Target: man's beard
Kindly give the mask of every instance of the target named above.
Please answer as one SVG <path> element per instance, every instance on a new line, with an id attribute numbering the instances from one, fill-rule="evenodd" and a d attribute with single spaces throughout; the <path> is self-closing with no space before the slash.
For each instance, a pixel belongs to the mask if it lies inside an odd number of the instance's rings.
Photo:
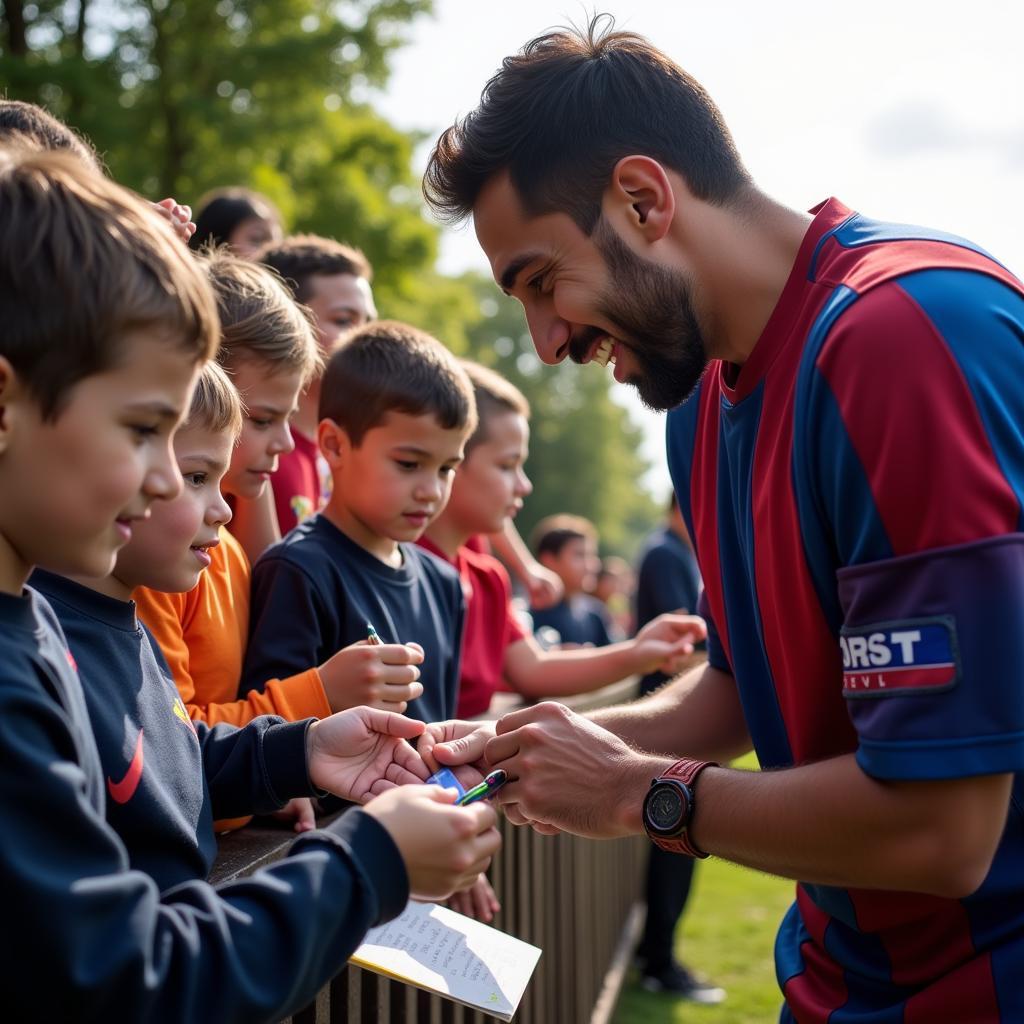
<path id="1" fill-rule="evenodd" d="M 689 283 L 677 271 L 638 258 L 602 218 L 591 235 L 606 264 L 614 289 L 598 299 L 598 314 L 613 325 L 640 366 L 640 371 L 626 381 L 636 387 L 643 404 L 655 411 L 668 410 L 682 403 L 692 392 L 699 382 L 708 362 L 703 338 L 694 313 Z"/>

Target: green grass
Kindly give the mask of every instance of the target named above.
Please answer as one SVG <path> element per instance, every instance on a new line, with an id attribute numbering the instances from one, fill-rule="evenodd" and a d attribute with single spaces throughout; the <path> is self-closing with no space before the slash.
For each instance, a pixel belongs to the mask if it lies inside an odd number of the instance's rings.
<path id="1" fill-rule="evenodd" d="M 782 999 L 774 976 L 773 953 L 774 937 L 781 918 L 794 896 L 794 883 L 741 868 L 721 861 L 709 860 L 698 864 L 689 903 L 676 939 L 678 956 L 691 968 L 727 990 L 729 998 L 717 1007 L 700 1006 L 662 994 L 647 993 L 638 986 L 635 971 L 626 982 L 613 1020 L 615 1024 L 764 1024 L 777 1021 Z"/>

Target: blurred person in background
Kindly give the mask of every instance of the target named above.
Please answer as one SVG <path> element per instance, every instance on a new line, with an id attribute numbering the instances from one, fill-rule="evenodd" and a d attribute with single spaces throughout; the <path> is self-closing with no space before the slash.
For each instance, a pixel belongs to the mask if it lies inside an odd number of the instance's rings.
<path id="1" fill-rule="evenodd" d="M 270 199 L 254 191 L 239 186 L 213 190 L 203 195 L 199 201 L 195 218 L 196 229 L 189 242 L 190 247 L 197 250 L 209 244 L 228 245 L 236 255 L 250 260 L 258 249 L 283 237 L 281 216 Z"/>

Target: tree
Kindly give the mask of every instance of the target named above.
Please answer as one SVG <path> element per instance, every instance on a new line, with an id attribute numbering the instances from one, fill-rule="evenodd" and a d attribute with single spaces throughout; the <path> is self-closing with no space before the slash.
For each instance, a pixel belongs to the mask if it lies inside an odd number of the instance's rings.
<path id="1" fill-rule="evenodd" d="M 593 521 L 600 535 L 602 551 L 632 557 L 645 533 L 661 518 L 662 510 L 640 483 L 649 466 L 639 452 L 642 431 L 610 396 L 610 375 L 595 365 L 580 366 L 568 360 L 552 368 L 543 364 L 536 355 L 520 305 L 500 292 L 493 282 L 476 274 L 464 278 L 474 288 L 483 316 L 469 331 L 471 357 L 503 374 L 524 392 L 532 407 L 529 473 L 534 489 L 517 521 L 524 536 L 546 515 L 562 512 L 580 514 Z"/>
<path id="2" fill-rule="evenodd" d="M 367 101 L 370 87 L 386 84 L 389 58 L 413 20 L 431 10 L 430 0 L 115 0 L 6 2 L 0 39 L 0 72 L 9 96 L 39 102 L 91 138 L 115 178 L 153 199 L 170 195 L 194 205 L 208 188 L 231 184 L 245 184 L 269 195 L 281 209 L 288 228 L 315 231 L 362 247 L 375 267 L 379 309 L 386 315 L 409 318 L 464 351 L 466 324 L 480 316 L 468 291 L 434 272 L 439 228 L 423 219 L 418 181 L 412 171 L 414 138 L 398 131 L 375 113 Z"/>
<path id="3" fill-rule="evenodd" d="M 383 316 L 406 320 L 432 332 L 458 354 L 471 354 L 504 372 L 524 390 L 534 407 L 534 438 L 530 469 L 537 488 L 521 524 L 525 530 L 549 511 L 575 511 L 596 521 L 607 549 L 627 554 L 656 515 L 651 498 L 637 485 L 646 467 L 637 452 L 640 431 L 608 396 L 608 376 L 591 367 L 543 368 L 533 353 L 519 309 L 479 275 L 445 279 L 434 270 L 440 229 L 423 217 L 418 178 L 412 172 L 415 137 L 397 130 L 371 108 L 368 89 L 386 84 L 389 58 L 412 22 L 432 9 L 428 0 L 42 0 L 2 0 L 0 75 L 10 97 L 38 102 L 91 138 L 115 178 L 155 200 L 168 195 L 193 204 L 209 188 L 240 183 L 265 193 L 280 207 L 288 228 L 325 234 L 360 246 L 374 265 L 377 305 Z"/>

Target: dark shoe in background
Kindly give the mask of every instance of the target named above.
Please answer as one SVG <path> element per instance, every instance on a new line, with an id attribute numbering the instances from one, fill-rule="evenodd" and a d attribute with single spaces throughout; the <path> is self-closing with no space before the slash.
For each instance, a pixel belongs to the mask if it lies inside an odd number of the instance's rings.
<path id="1" fill-rule="evenodd" d="M 640 986 L 648 992 L 664 992 L 702 1005 L 717 1005 L 726 999 L 726 990 L 697 978 L 688 968 L 674 961 L 666 967 L 656 971 L 641 970 Z"/>

